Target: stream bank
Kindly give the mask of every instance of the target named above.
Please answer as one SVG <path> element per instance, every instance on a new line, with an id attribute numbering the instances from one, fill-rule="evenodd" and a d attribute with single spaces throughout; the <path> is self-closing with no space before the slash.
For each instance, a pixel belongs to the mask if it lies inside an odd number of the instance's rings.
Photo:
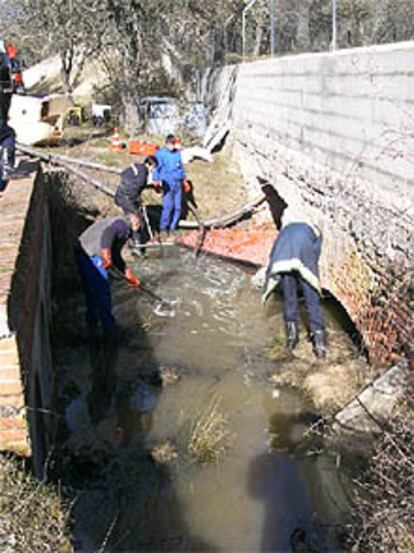
<path id="1" fill-rule="evenodd" d="M 60 238 L 54 265 L 60 269 L 55 275 L 54 360 L 56 371 L 56 405 L 60 415 L 56 445 L 49 467 L 50 477 L 59 480 L 67 496 L 75 500 L 71 515 L 71 530 L 75 551 L 93 551 L 99 548 L 116 551 L 163 550 L 247 550 L 311 548 L 319 552 L 346 547 L 344 529 L 349 517 L 349 506 L 343 484 L 344 474 L 338 470 L 336 452 L 325 447 L 321 436 L 307 436 L 307 431 L 322 413 L 298 387 L 274 379 L 289 370 L 305 374 L 315 364 L 304 336 L 296 358 L 271 358 L 276 338 L 283 326 L 280 300 L 275 299 L 269 314 L 261 311 L 259 293 L 251 286 L 250 275 L 240 268 L 203 255 L 196 261 L 191 253 L 171 246 L 160 255 L 149 256 L 134 266 L 143 282 L 168 299 L 180 299 L 175 317 L 159 318 L 146 298 L 118 282 L 113 282 L 114 312 L 124 331 L 120 341 L 109 341 L 100 335 L 87 339 L 84 302 L 71 253 L 74 238 L 88 222 L 89 213 L 73 201 L 71 184 L 65 193 L 65 201 L 54 206 L 55 237 Z M 332 306 L 326 309 L 329 333 L 338 345 L 335 360 L 341 356 L 343 368 L 357 355 Z"/>

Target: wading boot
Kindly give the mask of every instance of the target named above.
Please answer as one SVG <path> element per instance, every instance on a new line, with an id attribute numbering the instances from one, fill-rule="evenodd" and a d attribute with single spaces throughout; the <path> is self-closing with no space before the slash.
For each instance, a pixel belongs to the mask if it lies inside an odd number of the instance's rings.
<path id="1" fill-rule="evenodd" d="M 288 349 L 293 350 L 296 346 L 298 343 L 299 339 L 299 335 L 298 324 L 295 322 L 287 322 L 286 325 L 286 333 L 287 337 L 286 346 Z"/>
<path id="2" fill-rule="evenodd" d="M 313 350 L 315 355 L 318 359 L 324 359 L 326 355 L 326 347 L 325 330 L 317 330 L 312 332 L 311 337 L 312 342 L 313 346 Z"/>

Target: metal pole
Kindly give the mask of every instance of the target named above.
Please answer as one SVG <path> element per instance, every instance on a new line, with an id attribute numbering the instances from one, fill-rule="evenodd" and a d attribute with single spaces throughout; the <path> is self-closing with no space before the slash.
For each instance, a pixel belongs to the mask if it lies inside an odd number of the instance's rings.
<path id="1" fill-rule="evenodd" d="M 227 30 L 228 26 L 234 18 L 236 14 L 232 14 L 225 20 L 224 25 L 224 44 L 225 52 L 224 59 L 225 63 L 227 63 L 228 45 L 228 35 Z"/>
<path id="2" fill-rule="evenodd" d="M 337 0 L 332 0 L 332 39 L 331 48 L 334 52 L 335 51 L 337 47 Z"/>
<path id="3" fill-rule="evenodd" d="M 245 19 L 247 11 L 255 4 L 256 0 L 251 0 L 246 6 L 243 10 L 242 15 L 242 57 L 244 60 L 245 56 L 245 38 L 246 24 Z"/>
<path id="4" fill-rule="evenodd" d="M 276 17 L 275 0 L 270 0 L 269 13 L 270 11 L 270 52 L 271 56 L 274 56 L 276 52 L 276 21 L 275 19 Z"/>

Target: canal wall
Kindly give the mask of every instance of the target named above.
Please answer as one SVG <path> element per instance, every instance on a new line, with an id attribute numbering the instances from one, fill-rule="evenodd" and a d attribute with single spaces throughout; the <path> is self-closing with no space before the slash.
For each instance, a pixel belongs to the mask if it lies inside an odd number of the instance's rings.
<path id="1" fill-rule="evenodd" d="M 15 450 L 18 454 L 32 455 L 35 471 L 40 477 L 52 430 L 52 421 L 49 410 L 52 397 L 52 369 L 49 330 L 51 318 L 51 236 L 48 204 L 44 178 L 40 169 L 34 168 L 33 172 L 22 180 L 10 181 L 0 200 L 1 219 L 0 246 L 0 450 Z"/>
<path id="2" fill-rule="evenodd" d="M 311 218 L 321 227 L 324 237 L 321 270 L 322 284 L 344 305 L 362 336 L 372 359 L 385 364 L 399 357 L 404 347 L 413 341 L 414 191 L 414 42 L 408 42 L 328 53 L 299 55 L 264 60 L 225 68 L 215 81 L 208 100 L 217 106 L 208 137 L 228 135 L 232 153 L 239 163 L 253 198 L 260 190 L 257 177 L 267 178 L 287 203 L 303 218 Z M 268 211 L 261 218 L 270 218 Z"/>

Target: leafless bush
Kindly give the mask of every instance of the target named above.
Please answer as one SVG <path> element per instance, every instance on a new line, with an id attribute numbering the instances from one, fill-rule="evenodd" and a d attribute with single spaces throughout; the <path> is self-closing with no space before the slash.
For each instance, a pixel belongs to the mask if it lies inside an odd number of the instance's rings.
<path id="1" fill-rule="evenodd" d="M 368 471 L 357 483 L 355 519 L 353 530 L 354 551 L 394 551 L 401 552 L 414 551 L 414 398 L 407 398 L 401 406 L 392 422 L 374 451 Z"/>

